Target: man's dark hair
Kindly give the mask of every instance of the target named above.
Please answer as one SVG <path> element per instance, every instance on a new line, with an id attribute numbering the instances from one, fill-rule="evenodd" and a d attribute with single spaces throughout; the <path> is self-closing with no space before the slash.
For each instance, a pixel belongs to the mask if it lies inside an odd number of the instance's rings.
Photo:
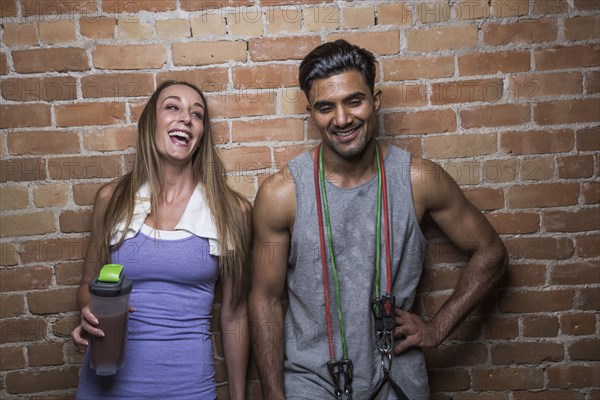
<path id="1" fill-rule="evenodd" d="M 344 40 L 340 39 L 333 42 L 324 43 L 311 51 L 303 60 L 299 69 L 299 77 L 300 87 L 308 98 L 310 89 L 314 80 L 328 78 L 335 75 L 352 70 L 356 70 L 361 73 L 365 82 L 373 94 L 374 90 L 375 74 L 375 65 L 376 61 L 374 55 L 367 50 L 351 44 Z"/>

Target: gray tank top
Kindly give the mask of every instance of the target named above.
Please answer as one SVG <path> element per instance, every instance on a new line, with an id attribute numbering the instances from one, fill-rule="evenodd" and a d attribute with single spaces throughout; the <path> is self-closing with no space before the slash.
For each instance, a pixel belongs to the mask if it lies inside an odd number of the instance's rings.
<path id="1" fill-rule="evenodd" d="M 317 212 L 313 172 L 314 160 L 306 151 L 288 163 L 296 192 L 296 218 L 291 240 L 287 278 L 289 305 L 285 320 L 285 386 L 287 399 L 322 399 L 335 398 L 333 384 L 326 366 L 329 354 Z M 341 188 L 328 181 L 326 187 L 349 357 L 354 365 L 353 399 L 367 399 L 382 378 L 381 357 L 377 347 L 370 302 L 374 294 L 377 180 L 375 175 L 370 181 L 353 188 Z M 410 153 L 390 145 L 385 161 L 391 226 L 392 284 L 397 306 L 407 311 L 412 308 L 428 244 L 420 229 L 413 203 L 410 176 Z M 428 380 L 423 355 L 421 349 L 410 349 L 393 360 L 391 375 L 411 400 L 429 400 Z M 328 261 L 329 297 L 336 359 L 342 358 L 342 349 L 337 315 L 331 266 Z M 381 237 L 381 292 L 385 294 L 387 277 L 385 265 L 385 236 Z M 387 384 L 379 394 L 378 399 L 396 399 L 393 392 Z"/>

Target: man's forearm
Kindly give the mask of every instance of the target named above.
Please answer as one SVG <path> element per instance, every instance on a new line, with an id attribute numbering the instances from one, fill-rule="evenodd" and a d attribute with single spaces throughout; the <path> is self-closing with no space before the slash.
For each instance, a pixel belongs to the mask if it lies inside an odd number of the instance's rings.
<path id="1" fill-rule="evenodd" d="M 280 302 L 273 304 L 265 302 L 266 303 L 251 304 L 249 308 L 252 327 L 252 346 L 261 382 L 264 399 L 276 400 L 285 398 L 285 393 L 283 381 L 284 337 L 283 314 Z"/>
<path id="2" fill-rule="evenodd" d="M 432 320 L 435 327 L 436 341 L 439 344 L 449 336 L 453 330 L 483 298 L 504 273 L 508 258 L 506 251 L 502 243 L 498 241 L 478 249 L 472 256 L 461 275 L 455 290 L 449 299 L 445 302 Z"/>

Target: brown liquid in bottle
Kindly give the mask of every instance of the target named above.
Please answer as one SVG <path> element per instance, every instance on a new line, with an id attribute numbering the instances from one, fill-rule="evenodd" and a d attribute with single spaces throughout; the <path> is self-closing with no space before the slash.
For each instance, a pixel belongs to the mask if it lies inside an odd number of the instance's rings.
<path id="1" fill-rule="evenodd" d="M 100 372 L 104 370 L 110 371 L 121 366 L 123 360 L 125 348 L 125 339 L 127 332 L 127 311 L 126 313 L 108 317 L 98 317 L 99 323 L 98 327 L 105 333 L 105 337 L 91 337 L 91 363 L 92 367 Z"/>

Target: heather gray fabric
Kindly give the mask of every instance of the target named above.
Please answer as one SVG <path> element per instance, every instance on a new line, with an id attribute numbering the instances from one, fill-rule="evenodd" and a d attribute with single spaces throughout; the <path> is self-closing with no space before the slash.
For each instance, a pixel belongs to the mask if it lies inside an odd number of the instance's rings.
<path id="1" fill-rule="evenodd" d="M 285 386 L 287 399 L 323 399 L 334 398 L 334 389 L 326 366 L 329 356 L 318 226 L 313 175 L 313 159 L 307 151 L 289 162 L 289 166 L 296 191 L 296 218 L 292 236 L 287 277 L 289 304 L 285 320 Z M 372 316 L 369 305 L 374 292 L 375 229 L 377 181 L 376 176 L 367 183 L 350 189 L 337 188 L 334 182 L 327 182 L 326 187 L 340 287 L 349 356 L 354 365 L 354 399 L 367 399 L 382 377 L 381 358 L 376 346 Z M 410 311 L 414 301 L 416 287 L 420 278 L 427 245 L 419 226 L 413 206 L 410 179 L 410 153 L 390 145 L 385 161 L 392 231 L 392 265 L 393 289 L 397 306 Z M 420 349 L 412 349 L 394 359 L 391 371 L 393 378 L 411 400 L 429 400 L 428 383 L 423 354 Z M 331 268 L 328 264 L 329 288 L 336 358 L 341 358 L 342 352 Z M 384 235 L 381 248 L 382 258 L 381 289 L 385 292 L 386 284 Z M 387 384 L 377 399 L 397 399 Z"/>

